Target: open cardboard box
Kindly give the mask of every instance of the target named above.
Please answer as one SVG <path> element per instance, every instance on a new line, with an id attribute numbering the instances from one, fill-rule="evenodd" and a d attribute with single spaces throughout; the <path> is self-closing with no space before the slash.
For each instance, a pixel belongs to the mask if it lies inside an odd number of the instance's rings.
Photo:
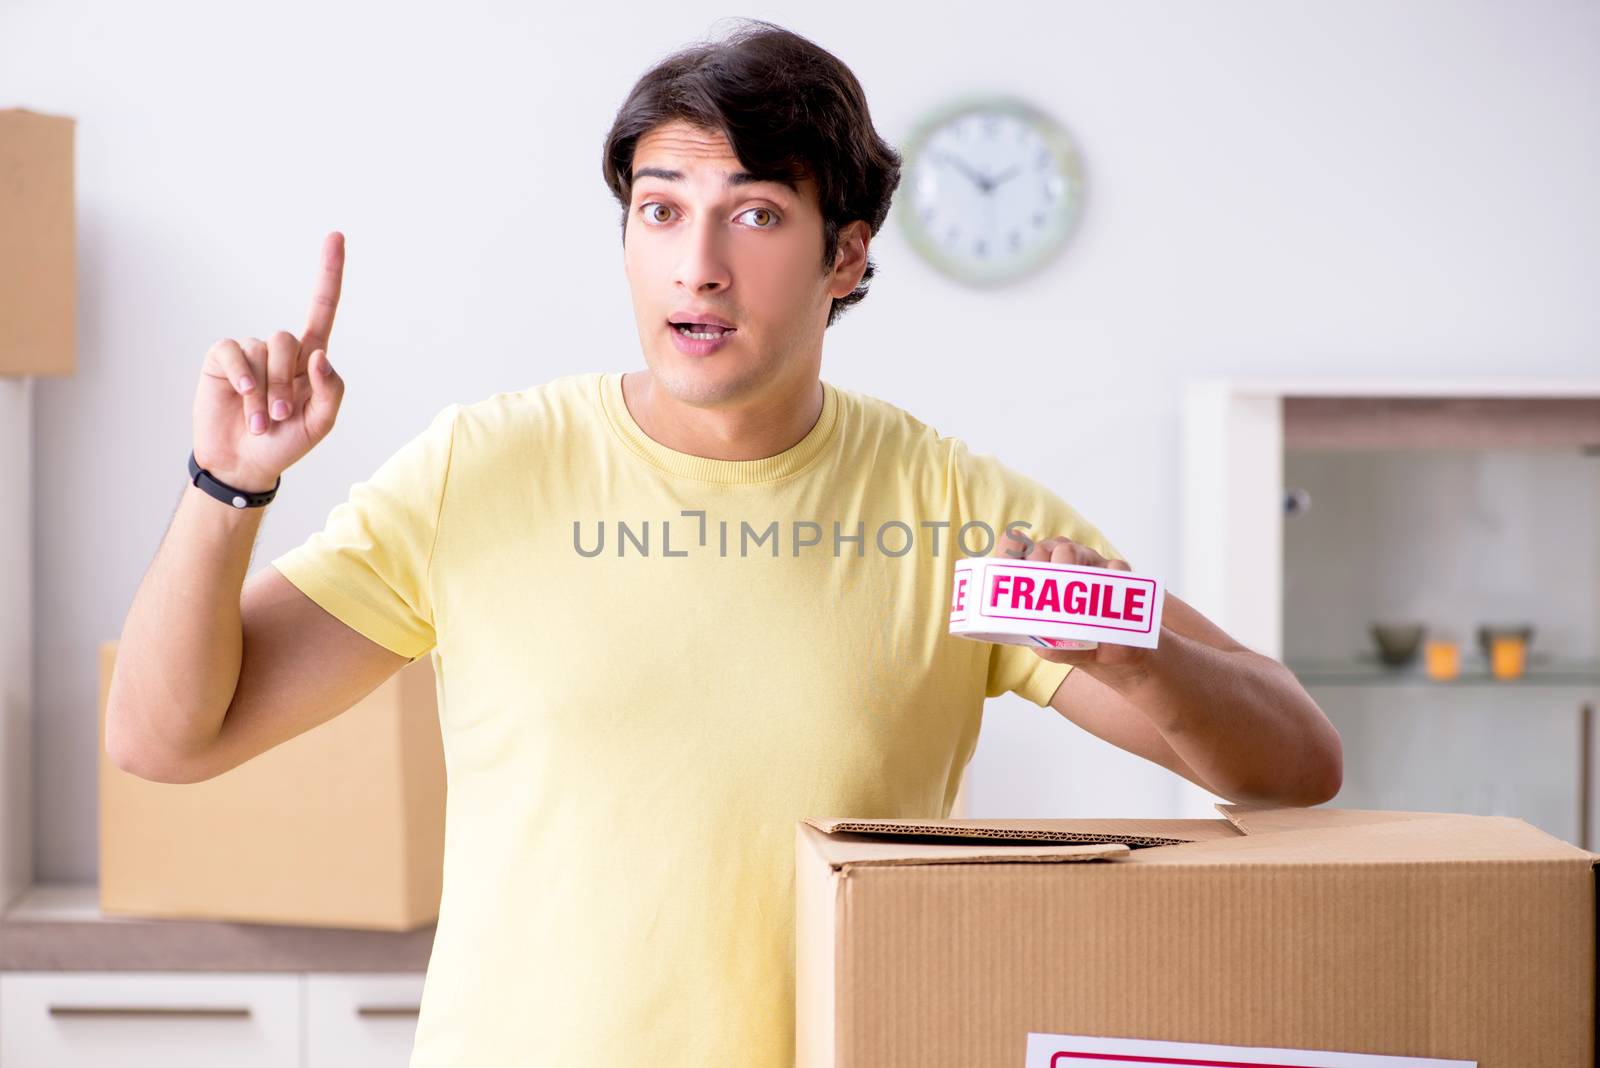
<path id="1" fill-rule="evenodd" d="M 806 819 L 796 829 L 797 1068 L 1023 1067 L 1029 1033 L 1086 1035 L 1468 1060 L 1484 1068 L 1593 1066 L 1596 1046 L 1596 855 L 1577 848 L 1516 819 L 1437 813 L 1220 805 L 1218 820 L 1051 819 L 955 820 Z"/>

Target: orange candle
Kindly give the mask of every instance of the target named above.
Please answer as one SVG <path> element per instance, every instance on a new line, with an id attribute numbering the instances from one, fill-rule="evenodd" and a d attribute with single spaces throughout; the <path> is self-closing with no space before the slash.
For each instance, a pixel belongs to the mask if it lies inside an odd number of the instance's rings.
<path id="1" fill-rule="evenodd" d="M 1513 679 L 1523 676 L 1526 665 L 1526 644 L 1523 639 L 1517 636 L 1495 636 L 1491 643 L 1491 666 L 1493 675 L 1500 679 Z"/>
<path id="2" fill-rule="evenodd" d="M 1456 678 L 1459 673 L 1459 645 L 1454 641 L 1439 639 L 1430 639 L 1425 644 L 1425 659 L 1427 675 L 1435 680 L 1447 680 Z"/>

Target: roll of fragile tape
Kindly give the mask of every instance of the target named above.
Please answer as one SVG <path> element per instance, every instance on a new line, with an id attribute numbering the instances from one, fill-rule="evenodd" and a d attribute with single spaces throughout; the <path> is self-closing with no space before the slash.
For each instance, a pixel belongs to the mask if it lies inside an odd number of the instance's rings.
<path id="1" fill-rule="evenodd" d="M 1161 579 L 1122 570 L 1001 557 L 984 556 L 960 558 L 955 565 L 949 624 L 950 634 L 981 641 L 1048 647 L 1058 649 L 1093 649 L 1099 642 L 1157 648 L 1164 595 Z"/>

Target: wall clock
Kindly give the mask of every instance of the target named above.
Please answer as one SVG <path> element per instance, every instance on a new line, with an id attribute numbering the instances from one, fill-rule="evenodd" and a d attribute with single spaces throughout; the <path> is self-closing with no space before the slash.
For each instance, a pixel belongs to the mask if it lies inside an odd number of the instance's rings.
<path id="1" fill-rule="evenodd" d="M 952 278 L 972 285 L 995 285 L 1031 274 L 1060 252 L 1078 223 L 1084 194 L 1083 168 L 1075 143 L 1061 124 L 1039 108 L 1015 97 L 989 96 L 961 100 L 938 109 L 919 124 L 902 147 L 903 183 L 896 205 L 904 231 L 912 247 L 932 265 Z"/>

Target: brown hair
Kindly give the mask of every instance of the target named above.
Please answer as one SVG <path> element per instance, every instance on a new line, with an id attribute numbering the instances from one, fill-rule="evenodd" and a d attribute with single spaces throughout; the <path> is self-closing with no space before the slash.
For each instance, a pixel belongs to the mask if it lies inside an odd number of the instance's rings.
<path id="1" fill-rule="evenodd" d="M 823 273 L 833 269 L 841 226 L 858 219 L 866 221 L 873 236 L 881 229 L 900 179 L 901 155 L 874 130 L 862 87 L 849 68 L 829 52 L 800 35 L 761 20 L 742 20 L 726 38 L 687 46 L 661 61 L 638 80 L 618 111 L 605 141 L 602 166 L 605 181 L 621 205 L 624 242 L 631 198 L 633 154 L 639 138 L 660 124 L 677 119 L 706 130 L 722 132 L 743 168 L 763 179 L 792 183 L 807 177 L 815 180 L 823 222 Z M 845 309 L 863 299 L 876 269 L 869 255 L 861 281 L 848 296 L 833 299 L 826 325 L 830 327 Z"/>

